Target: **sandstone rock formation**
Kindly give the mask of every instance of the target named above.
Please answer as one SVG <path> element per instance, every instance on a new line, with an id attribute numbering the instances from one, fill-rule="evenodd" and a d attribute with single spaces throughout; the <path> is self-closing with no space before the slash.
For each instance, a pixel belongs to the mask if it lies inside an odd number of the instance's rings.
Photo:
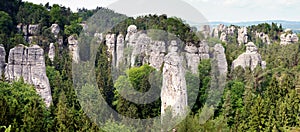
<path id="1" fill-rule="evenodd" d="M 117 38 L 116 51 L 116 67 L 119 67 L 120 64 L 124 63 L 124 40 L 125 42 L 124 37 L 121 33 L 120 36 L 119 34 Z"/>
<path id="2" fill-rule="evenodd" d="M 204 38 L 207 38 L 210 34 L 211 30 L 209 25 L 203 25 L 201 26 L 200 27 L 200 31 L 204 36 Z"/>
<path id="3" fill-rule="evenodd" d="M 54 61 L 55 53 L 55 48 L 54 43 L 50 43 L 48 55 L 49 59 L 53 62 Z"/>
<path id="4" fill-rule="evenodd" d="M 79 63 L 77 62 L 81 59 L 79 57 L 78 42 L 77 37 L 74 35 L 72 35 L 68 37 L 68 40 L 69 50 L 71 54 L 73 62 L 75 63 Z"/>
<path id="5" fill-rule="evenodd" d="M 141 64 L 147 64 L 148 60 L 149 61 L 146 56 L 146 54 L 148 51 L 149 47 L 147 47 L 151 44 L 151 40 L 150 37 L 149 37 L 144 33 L 143 33 L 139 35 L 138 36 L 136 44 L 133 43 L 130 45 L 134 47 L 132 52 L 131 59 L 131 65 L 132 67 L 138 64 L 138 65 Z"/>
<path id="6" fill-rule="evenodd" d="M 200 60 L 209 59 L 210 58 L 209 53 L 209 47 L 206 41 L 201 41 L 199 44 L 199 49 L 198 47 L 199 52 Z"/>
<path id="7" fill-rule="evenodd" d="M 164 57 L 166 52 L 166 46 L 165 42 L 161 41 L 152 41 L 150 45 L 150 50 L 148 54 L 146 55 L 149 55 L 149 60 L 150 66 L 151 66 L 157 69 L 157 70 L 161 70 L 160 69 L 164 61 Z"/>
<path id="8" fill-rule="evenodd" d="M 227 42 L 227 34 L 224 32 L 222 32 L 220 36 L 220 40 L 223 42 Z"/>
<path id="9" fill-rule="evenodd" d="M 38 94 L 43 98 L 45 103 L 47 107 L 49 107 L 52 101 L 51 91 L 49 81 L 47 76 L 46 75 L 46 70 L 44 57 L 44 53 L 43 49 L 36 45 L 30 46 L 32 47 L 27 47 L 23 45 L 18 45 L 10 50 L 8 59 L 8 63 L 5 69 L 5 78 L 11 81 L 20 79 L 22 76 L 26 83 L 33 84 L 35 87 Z"/>
<path id="10" fill-rule="evenodd" d="M 232 36 L 232 34 L 233 36 L 236 28 L 233 26 L 231 26 L 227 28 L 227 34 Z"/>
<path id="11" fill-rule="evenodd" d="M 233 61 L 232 66 L 233 69 L 239 66 L 244 67 L 242 68 L 250 67 L 251 70 L 253 70 L 258 66 L 266 67 L 265 66 L 265 65 L 262 60 L 261 57 L 261 55 L 257 52 L 257 48 L 255 44 L 252 42 L 248 42 L 250 43 L 246 44 L 246 52 L 240 55 L 237 59 Z"/>
<path id="12" fill-rule="evenodd" d="M 116 53 L 115 48 L 115 34 L 107 34 L 106 37 L 106 45 L 108 48 L 107 47 L 107 52 L 111 54 L 112 56 L 111 55 L 111 61 L 110 59 L 110 58 L 108 58 L 111 62 L 114 67 L 116 64 L 115 59 L 116 61 L 116 56 L 115 51 Z"/>
<path id="13" fill-rule="evenodd" d="M 260 38 L 261 39 L 263 43 L 270 44 L 271 44 L 271 43 L 270 39 L 268 35 L 262 32 L 258 33 L 257 31 L 256 34 L 256 38 Z"/>
<path id="14" fill-rule="evenodd" d="M 295 34 L 286 33 L 282 33 L 284 34 L 281 34 L 280 38 L 281 42 L 279 43 L 282 45 L 286 45 L 290 44 L 297 43 L 299 40 L 298 36 L 294 33 Z"/>
<path id="15" fill-rule="evenodd" d="M 216 44 L 214 47 L 214 59 L 217 60 L 217 64 L 219 71 L 220 74 L 226 75 L 227 73 L 228 66 L 226 58 L 225 51 L 224 47 L 220 44 Z"/>
<path id="16" fill-rule="evenodd" d="M 247 29 L 246 27 L 241 27 L 243 28 L 238 29 L 238 41 L 239 45 L 240 45 L 244 44 L 248 42 Z"/>
<path id="17" fill-rule="evenodd" d="M 188 68 L 190 69 L 192 73 L 197 74 L 198 72 L 198 65 L 200 62 L 200 57 L 198 53 L 199 50 L 198 49 L 194 44 L 190 43 L 188 44 L 187 44 L 185 48 L 186 52 L 186 56 L 187 64 Z"/>
<path id="18" fill-rule="evenodd" d="M 37 24 L 35 25 L 29 25 L 28 29 L 28 33 L 31 35 L 34 35 L 32 36 L 38 35 L 39 31 L 39 25 Z"/>
<path id="19" fill-rule="evenodd" d="M 58 24 L 52 24 L 51 29 L 51 31 L 55 36 L 57 38 L 60 31 L 60 28 Z"/>
<path id="20" fill-rule="evenodd" d="M 168 49 L 168 54 L 164 57 L 163 78 L 163 84 L 161 92 L 161 114 L 164 115 L 168 107 L 170 107 L 173 116 L 183 116 L 186 114 L 187 110 L 187 93 L 185 77 L 185 71 L 182 64 L 183 58 L 179 55 L 178 50 L 177 42 L 176 41 L 172 41 Z"/>
<path id="21" fill-rule="evenodd" d="M 3 45 L 0 45 L 0 76 L 1 74 L 0 78 L 2 78 L 3 73 L 4 74 L 6 63 L 5 64 L 5 59 L 6 53 L 4 48 Z"/>
<path id="22" fill-rule="evenodd" d="M 130 25 L 127 30 L 127 34 L 126 35 L 125 41 L 131 42 L 133 38 L 132 38 L 135 34 L 136 32 L 137 34 L 137 26 L 133 25 Z"/>

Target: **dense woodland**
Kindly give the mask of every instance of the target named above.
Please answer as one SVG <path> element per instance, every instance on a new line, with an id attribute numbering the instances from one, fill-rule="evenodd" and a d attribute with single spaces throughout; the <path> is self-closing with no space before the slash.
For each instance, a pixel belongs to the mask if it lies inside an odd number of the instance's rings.
<path id="1" fill-rule="evenodd" d="M 265 44 L 260 40 L 255 38 L 255 34 L 249 34 L 249 39 L 257 44 L 259 52 L 267 63 L 267 69 L 258 67 L 253 71 L 241 68 L 231 69 L 232 61 L 245 51 L 245 46 L 239 46 L 236 39 L 237 32 L 228 38 L 229 43 L 222 43 L 226 50 L 226 56 L 229 66 L 225 89 L 220 103 L 215 107 L 204 104 L 210 91 L 206 90 L 212 85 L 214 60 L 205 60 L 199 63 L 199 75 L 187 75 L 188 80 L 196 76 L 201 80 L 198 86 L 188 86 L 188 90 L 197 92 L 189 92 L 189 97 L 193 96 L 197 98 L 189 116 L 174 128 L 179 132 L 214 131 L 283 131 L 300 131 L 300 95 L 296 93 L 296 88 L 300 88 L 300 66 L 299 62 L 300 50 L 300 43 L 283 46 L 279 45 L 280 37 L 283 28 L 275 23 L 271 24 L 263 24 L 248 27 L 249 32 L 254 30 L 263 32 L 269 35 L 272 41 L 270 45 Z M 80 9 L 76 12 L 72 12 L 70 8 L 59 5 L 38 5 L 18 0 L 0 0 L 0 44 L 4 44 L 7 54 L 11 48 L 20 43 L 30 45 L 24 40 L 23 33 L 16 28 L 19 23 L 28 24 L 40 24 L 39 41 L 37 42 L 47 53 L 50 42 L 58 46 L 54 37 L 50 30 L 50 26 L 54 23 L 59 24 L 61 31 L 59 35 L 64 40 L 62 48 L 56 48 L 56 54 L 53 64 L 45 53 L 47 73 L 50 83 L 53 100 L 51 107 L 47 109 L 41 98 L 36 92 L 33 86 L 24 83 L 22 79 L 16 82 L 8 83 L 2 79 L 0 83 L 0 131 L 160 131 L 157 127 L 155 122 L 146 130 L 125 124 L 116 123 L 112 120 L 100 126 L 90 120 L 81 107 L 75 93 L 72 77 L 72 60 L 68 51 L 67 37 L 74 34 L 79 35 L 82 30 L 81 22 L 86 21 L 98 11 L 115 12 L 100 7 L 94 10 Z M 96 77 L 98 87 L 108 104 L 122 115 L 133 118 L 146 119 L 160 115 L 160 100 L 148 105 L 140 105 L 127 101 L 120 96 L 115 88 L 122 84 L 122 80 L 118 80 L 120 84 L 112 84 L 111 69 L 106 45 L 101 44 L 98 49 L 95 65 Z M 186 43 L 191 42 L 196 43 L 203 39 L 195 29 L 178 18 L 170 18 L 165 15 L 150 15 L 134 18 L 127 18 L 109 31 L 117 34 L 121 33 L 125 34 L 128 26 L 132 24 L 136 24 L 139 30 L 154 29 L 164 30 L 177 36 Z M 149 73 L 156 69 L 148 65 L 138 66 L 127 71 L 130 81 L 136 90 L 143 92 L 147 91 L 151 85 L 147 80 Z M 163 34 L 155 34 L 153 39 L 172 39 Z M 208 38 L 209 45 L 213 46 L 221 41 L 214 38 Z M 208 121 L 201 121 L 203 115 L 201 113 L 212 115 Z"/>

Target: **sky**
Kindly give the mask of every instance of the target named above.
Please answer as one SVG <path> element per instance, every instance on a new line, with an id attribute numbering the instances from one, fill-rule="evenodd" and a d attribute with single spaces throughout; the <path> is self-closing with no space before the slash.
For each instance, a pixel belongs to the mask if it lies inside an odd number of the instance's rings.
<path id="1" fill-rule="evenodd" d="M 300 21 L 300 0 L 182 0 L 189 4 L 202 13 L 203 16 L 210 22 L 220 21 L 225 22 L 240 22 L 253 21 L 276 20 L 283 20 L 296 21 Z M 44 4 L 48 2 L 52 5 L 53 4 L 59 4 L 64 6 L 69 7 L 74 11 L 80 8 L 84 7 L 88 9 L 93 9 L 98 6 L 107 7 L 112 4 L 119 0 L 50 0 L 25 0 L 36 4 L 40 4 L 40 3 Z M 180 4 L 177 8 L 180 9 Z M 134 6 L 130 8 L 135 8 Z"/>

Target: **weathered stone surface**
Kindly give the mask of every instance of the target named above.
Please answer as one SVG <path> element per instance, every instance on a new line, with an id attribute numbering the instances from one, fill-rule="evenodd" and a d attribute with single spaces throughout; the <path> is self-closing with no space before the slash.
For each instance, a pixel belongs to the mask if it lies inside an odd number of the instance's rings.
<path id="1" fill-rule="evenodd" d="M 198 72 L 198 66 L 200 62 L 200 57 L 198 53 L 199 50 L 198 49 L 194 44 L 190 43 L 188 44 L 187 44 L 185 48 L 186 54 L 186 56 L 187 64 L 189 71 L 190 69 L 193 74 L 197 74 Z"/>
<path id="2" fill-rule="evenodd" d="M 270 44 L 271 44 L 271 43 L 270 39 L 268 35 L 262 32 L 258 33 L 257 31 L 256 34 L 256 38 L 260 38 L 263 42 L 263 43 Z"/>
<path id="3" fill-rule="evenodd" d="M 136 63 L 143 64 L 147 64 L 149 61 L 147 57 L 146 56 L 147 51 L 148 53 L 149 46 L 151 43 L 151 39 L 145 34 L 143 33 L 139 35 L 137 39 L 136 44 L 132 43 L 131 45 L 134 47 L 132 52 L 131 59 L 131 65 L 132 67 L 136 65 Z"/>
<path id="4" fill-rule="evenodd" d="M 55 35 L 56 39 L 60 31 L 60 28 L 58 24 L 52 24 L 51 28 L 51 32 Z"/>
<path id="5" fill-rule="evenodd" d="M 253 42 L 248 42 L 250 43 L 246 44 L 246 52 L 240 55 L 237 59 L 233 61 L 232 65 L 233 69 L 239 66 L 243 67 L 244 68 L 249 67 L 252 69 L 250 70 L 254 70 L 257 66 L 262 66 L 266 64 L 262 64 L 262 62 L 261 55 L 257 52 L 257 48 Z"/>
<path id="6" fill-rule="evenodd" d="M 204 36 L 206 39 L 210 34 L 211 30 L 209 25 L 201 25 L 200 27 L 200 31 Z"/>
<path id="7" fill-rule="evenodd" d="M 221 38 L 219 36 L 219 32 L 222 32 L 220 33 L 225 32 L 227 31 L 227 27 L 223 24 L 219 24 L 218 26 L 213 29 L 213 32 L 212 37 L 219 38 Z"/>
<path id="8" fill-rule="evenodd" d="M 54 61 L 55 53 L 55 48 L 54 43 L 50 43 L 48 55 L 49 59 L 53 62 Z"/>
<path id="9" fill-rule="evenodd" d="M 39 31 L 39 25 L 37 24 L 35 25 L 29 25 L 28 32 L 30 35 L 38 35 Z"/>
<path id="10" fill-rule="evenodd" d="M 131 42 L 133 38 L 132 38 L 137 32 L 137 26 L 133 25 L 131 25 L 127 28 L 127 32 L 126 36 L 125 41 Z"/>
<path id="11" fill-rule="evenodd" d="M 217 61 L 217 64 L 220 74 L 222 74 L 226 75 L 227 73 L 228 66 L 226 58 L 225 51 L 224 47 L 220 44 L 216 44 L 214 47 L 214 59 L 218 60 Z"/>
<path id="12" fill-rule="evenodd" d="M 106 37 L 106 46 L 108 47 L 107 50 L 109 54 L 110 52 L 111 56 L 112 54 L 111 61 L 109 57 L 108 60 L 109 58 L 109 62 L 110 60 L 112 64 L 114 67 L 116 64 L 115 65 L 116 61 L 115 63 L 116 59 L 116 56 L 115 51 L 116 53 L 115 48 L 115 34 L 107 34 Z"/>
<path id="13" fill-rule="evenodd" d="M 176 41 L 171 41 L 171 43 L 168 49 L 168 53 L 165 57 L 164 59 L 163 76 L 163 84 L 161 92 L 161 114 L 164 115 L 168 107 L 170 107 L 173 116 L 183 116 L 186 114 L 187 110 L 187 93 L 185 77 L 185 71 L 182 64 L 183 59 L 179 54 L 177 51 L 178 50 L 177 43 Z"/>
<path id="14" fill-rule="evenodd" d="M 227 34 L 232 36 L 232 34 L 233 36 L 236 28 L 233 26 L 231 26 L 227 28 Z"/>
<path id="15" fill-rule="evenodd" d="M 52 101 L 51 91 L 49 81 L 47 76 L 46 75 L 46 70 L 44 57 L 44 53 L 43 49 L 36 45 L 30 46 L 32 47 L 27 47 L 23 45 L 18 45 L 10 50 L 8 59 L 8 63 L 5 70 L 5 76 L 8 80 L 12 81 L 20 79 L 20 77 L 24 77 L 23 78 L 26 83 L 33 84 L 35 87 L 38 94 L 43 98 L 45 103 L 47 107 L 49 107 Z"/>
<path id="16" fill-rule="evenodd" d="M 160 69 L 164 61 L 164 57 L 166 52 L 166 46 L 165 42 L 161 41 L 151 41 L 150 50 L 148 54 L 146 55 L 149 55 L 149 62 L 150 66 L 151 66 L 157 69 L 158 70 Z"/>
<path id="17" fill-rule="evenodd" d="M 0 78 L 2 78 L 3 73 L 4 75 L 5 65 L 6 67 L 5 58 L 6 54 L 5 49 L 1 43 L 0 48 Z"/>
<path id="18" fill-rule="evenodd" d="M 78 63 L 79 59 L 80 60 L 79 56 L 78 43 L 77 37 L 74 35 L 72 35 L 68 37 L 68 44 L 70 53 L 72 57 L 72 59 L 74 63 Z"/>
<path id="19" fill-rule="evenodd" d="M 240 45 L 244 44 L 248 42 L 247 29 L 246 27 L 241 27 L 243 28 L 238 29 L 238 41 L 239 45 Z"/>
<path id="20" fill-rule="evenodd" d="M 220 36 L 220 40 L 223 42 L 227 42 L 227 34 L 224 32 L 222 32 Z"/>
<path id="21" fill-rule="evenodd" d="M 124 40 L 125 42 L 124 37 L 122 34 L 119 34 L 117 38 L 117 42 L 116 47 L 117 45 L 116 50 L 116 57 L 117 55 L 116 60 L 116 67 L 119 67 L 119 65 L 124 63 Z"/>
<path id="22" fill-rule="evenodd" d="M 206 41 L 201 41 L 199 44 L 200 47 L 198 48 L 199 52 L 200 60 L 207 59 L 209 59 L 209 47 Z"/>
<path id="23" fill-rule="evenodd" d="M 298 36 L 296 34 L 284 33 L 282 34 L 281 34 L 280 38 L 281 42 L 279 43 L 282 45 L 286 45 L 290 44 L 297 43 L 299 40 Z"/>
<path id="24" fill-rule="evenodd" d="M 103 39 L 103 34 L 101 33 L 96 32 L 94 35 L 94 38 L 96 38 L 97 43 L 101 43 Z"/>

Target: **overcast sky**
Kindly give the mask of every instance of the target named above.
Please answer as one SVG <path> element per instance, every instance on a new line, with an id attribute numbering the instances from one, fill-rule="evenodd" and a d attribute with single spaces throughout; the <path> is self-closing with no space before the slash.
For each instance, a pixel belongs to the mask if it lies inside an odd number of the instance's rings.
<path id="1" fill-rule="evenodd" d="M 275 20 L 283 20 L 300 21 L 300 0 L 182 0 L 188 3 L 194 7 L 203 14 L 206 19 L 211 22 L 214 21 L 233 22 L 252 21 Z M 64 6 L 69 7 L 74 11 L 78 8 L 84 7 L 88 9 L 93 9 L 99 6 L 106 7 L 118 0 L 50 0 L 26 0 L 38 4 L 42 3 L 44 4 L 48 2 L 51 4 L 59 4 Z M 177 6 L 180 8 L 180 5 Z"/>

